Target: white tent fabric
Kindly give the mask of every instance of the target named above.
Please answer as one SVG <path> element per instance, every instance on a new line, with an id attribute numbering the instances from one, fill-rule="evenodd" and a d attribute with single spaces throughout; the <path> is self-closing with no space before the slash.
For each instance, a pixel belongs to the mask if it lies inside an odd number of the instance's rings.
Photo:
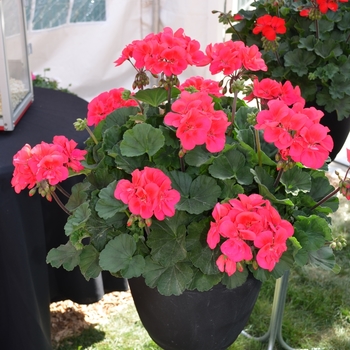
<path id="1" fill-rule="evenodd" d="M 142 38 L 152 32 L 160 31 L 166 26 L 176 29 L 182 27 L 187 35 L 201 43 L 203 51 L 208 43 L 223 41 L 223 26 L 218 23 L 218 15 L 212 14 L 212 10 L 224 10 L 225 0 L 193 0 L 189 1 L 181 0 L 106 0 L 106 21 L 94 22 L 70 23 L 58 27 L 40 30 L 32 30 L 29 24 L 28 41 L 32 47 L 32 53 L 29 58 L 31 70 L 38 74 L 43 74 L 45 68 L 50 68 L 49 76 L 58 80 L 61 87 L 67 87 L 71 84 L 70 90 L 89 101 L 101 92 L 120 87 L 131 88 L 135 70 L 126 62 L 121 66 L 116 68 L 113 62 L 119 57 L 123 48 L 133 40 Z M 194 69 L 191 67 L 186 73 L 186 77 L 200 74 L 209 77 L 207 70 L 203 68 Z"/>

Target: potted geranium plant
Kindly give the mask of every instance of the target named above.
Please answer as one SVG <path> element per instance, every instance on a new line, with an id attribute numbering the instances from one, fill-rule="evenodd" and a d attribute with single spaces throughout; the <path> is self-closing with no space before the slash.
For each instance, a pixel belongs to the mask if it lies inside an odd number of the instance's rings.
<path id="1" fill-rule="evenodd" d="M 280 81 L 290 81 L 293 85 L 302 87 L 302 95 L 308 106 L 314 106 L 326 113 L 321 123 L 329 127 L 335 146 L 330 155 L 333 160 L 343 145 L 350 130 L 350 6 L 347 0 L 256 0 L 251 3 L 252 10 L 240 10 L 237 14 L 227 13 L 219 13 L 219 21 L 229 25 L 227 32 L 232 35 L 232 40 L 241 40 L 248 45 L 257 45 L 261 51 L 268 68 L 265 72 L 261 71 L 257 73 L 258 79 L 269 78 Z"/>
<path id="2" fill-rule="evenodd" d="M 260 89 L 254 78 L 258 72 L 268 69 L 257 46 L 247 46 L 241 41 L 210 44 L 203 53 L 198 42 L 185 35 L 182 29 L 174 31 L 166 27 L 163 32 L 133 42 L 124 49 L 116 65 L 130 61 L 137 71 L 133 87 L 139 89 L 135 94 L 122 88 L 102 93 L 89 103 L 87 120 L 78 120 L 75 124 L 77 130 L 88 130 L 90 135 L 83 150 L 77 149 L 74 141 L 57 135 L 51 144 L 25 145 L 14 157 L 15 168 L 12 183 L 16 192 L 29 188 L 31 196 L 37 191 L 48 199 L 54 198 L 69 215 L 65 229 L 69 242 L 50 251 L 46 260 L 52 265 L 70 270 L 77 266 L 87 279 L 96 277 L 102 270 L 109 271 L 112 275 L 129 279 L 140 316 L 153 339 L 166 349 L 224 349 L 234 341 L 246 323 L 259 291 L 260 283 L 268 278 L 279 278 L 289 269 L 309 263 L 337 272 L 339 268 L 334 259 L 333 249 L 346 244 L 341 237 L 332 237 L 329 214 L 338 208 L 337 191 L 349 192 L 346 175 L 336 189 L 331 185 L 326 175 L 328 155 L 334 145 L 327 128 L 319 123 L 324 113 L 312 107 L 306 108 L 299 88 L 289 83 L 270 82 L 270 86 Z M 178 77 L 190 65 L 208 66 L 212 74 L 224 73 L 224 78 L 220 82 L 194 77 L 180 84 Z M 66 204 L 61 203 L 55 191 L 63 180 L 77 174 L 85 174 L 85 179 L 74 186 Z M 254 82 L 247 97 L 257 100 L 259 108 L 249 106 L 237 96 L 250 85 L 251 78 Z M 159 86 L 148 88 L 148 72 L 159 77 Z M 177 306 L 176 301 L 185 301 L 185 307 Z M 235 319 L 234 314 L 241 324 L 230 326 Z M 147 313 L 138 303 L 146 303 Z M 216 303 L 223 303 L 223 308 L 217 309 Z M 162 298 L 154 303 L 155 294 Z M 152 316 L 149 327 L 146 319 Z"/>

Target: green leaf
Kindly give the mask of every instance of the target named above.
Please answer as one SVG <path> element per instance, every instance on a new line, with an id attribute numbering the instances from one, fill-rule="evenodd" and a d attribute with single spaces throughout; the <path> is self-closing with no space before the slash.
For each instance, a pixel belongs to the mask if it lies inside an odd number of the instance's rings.
<path id="1" fill-rule="evenodd" d="M 153 89 L 149 89 L 139 90 L 139 91 L 135 93 L 134 97 L 140 101 L 144 102 L 152 106 L 156 107 L 160 105 L 162 103 L 167 100 L 168 96 L 168 91 L 163 88 L 151 88 Z"/>
<path id="2" fill-rule="evenodd" d="M 144 155 L 136 157 L 124 157 L 121 153 L 119 145 L 117 145 L 108 153 L 115 158 L 115 163 L 118 168 L 123 169 L 126 173 L 130 174 L 136 169 L 142 168 L 146 163 L 147 165 L 147 157 Z"/>
<path id="3" fill-rule="evenodd" d="M 123 140 L 120 145 L 120 151 L 123 156 L 131 157 L 138 156 L 142 155 L 146 153 L 150 156 L 152 156 L 163 147 L 165 139 L 161 131 L 161 130 L 155 128 L 148 124 L 143 123 L 135 125 L 131 130 L 128 130 L 124 133 Z"/>
<path id="4" fill-rule="evenodd" d="M 87 200 L 87 194 L 85 191 L 89 189 L 90 185 L 88 182 L 83 183 L 83 182 L 77 184 L 72 187 L 71 192 L 72 192 L 66 205 L 65 206 L 69 211 L 73 211 L 74 210 L 83 203 Z"/>
<path id="5" fill-rule="evenodd" d="M 80 255 L 80 262 L 79 264 L 81 272 L 88 281 L 91 278 L 97 278 L 101 271 L 101 268 L 98 263 L 99 253 L 92 245 L 88 245 L 83 248 L 83 249 Z"/>
<path id="6" fill-rule="evenodd" d="M 188 227 L 188 235 L 186 239 L 189 252 L 188 254 L 190 259 L 194 266 L 200 269 L 203 274 L 210 275 L 214 275 L 219 273 L 216 263 L 216 261 L 220 253 L 218 249 L 213 250 L 208 247 L 207 240 L 207 235 L 209 228 L 209 221 L 210 220 L 206 219 L 199 222 L 195 222 L 191 223 Z"/>
<path id="7" fill-rule="evenodd" d="M 315 61 L 316 57 L 314 53 L 305 50 L 299 49 L 294 49 L 294 50 L 286 53 L 284 57 L 285 61 L 285 65 L 286 67 L 290 67 L 292 71 L 301 77 L 307 74 L 308 72 L 308 67 Z"/>
<path id="8" fill-rule="evenodd" d="M 123 126 L 129 120 L 130 116 L 133 116 L 139 113 L 139 108 L 135 107 L 123 107 L 117 109 L 107 116 L 104 122 L 103 127 L 103 131 L 115 126 Z"/>
<path id="9" fill-rule="evenodd" d="M 214 177 L 222 180 L 229 179 L 236 177 L 239 183 L 243 185 L 250 185 L 253 181 L 253 176 L 250 171 L 250 168 L 246 164 L 246 159 L 244 155 L 239 151 L 234 149 L 230 149 L 230 150 L 222 154 L 214 160 L 213 164 L 209 168 L 209 173 Z"/>
<path id="10" fill-rule="evenodd" d="M 313 51 L 315 45 L 317 41 L 314 35 L 310 35 L 304 38 L 300 38 L 298 46 L 298 48 L 302 49 L 306 49 L 309 51 Z"/>
<path id="11" fill-rule="evenodd" d="M 145 266 L 145 261 L 144 257 L 140 255 L 137 255 L 132 257 L 128 264 L 126 268 L 124 268 L 121 272 L 121 276 L 128 279 L 130 278 L 142 276 L 141 275 L 144 270 Z"/>
<path id="12" fill-rule="evenodd" d="M 176 171 L 172 171 L 170 174 L 173 188 L 179 191 L 181 195 L 181 200 L 177 205 L 177 209 L 186 211 L 191 214 L 199 214 L 214 207 L 221 193 L 221 189 L 213 178 L 204 175 L 200 175 L 192 181 L 191 177 L 188 174 Z"/>
<path id="13" fill-rule="evenodd" d="M 139 272 L 143 269 L 144 263 L 144 259 L 139 259 L 141 258 L 134 259 L 134 254 L 136 250 L 136 243 L 132 236 L 126 234 L 122 234 L 112 239 L 114 240 L 109 241 L 104 249 L 100 254 L 100 265 L 102 269 L 115 273 L 123 269 L 128 276 L 128 278 L 138 276 L 129 276 L 130 271 L 135 271 Z"/>
<path id="14" fill-rule="evenodd" d="M 315 53 L 320 56 L 324 59 L 326 59 L 332 56 L 332 57 L 336 57 L 340 56 L 343 52 L 339 44 L 330 38 L 329 40 L 320 42 L 322 41 L 317 42 L 314 48 L 315 48 Z"/>
<path id="15" fill-rule="evenodd" d="M 244 284 L 247 279 L 248 275 L 248 270 L 244 268 L 242 272 L 236 271 L 233 275 L 229 276 L 225 273 L 223 279 L 222 278 L 222 282 L 228 289 L 232 289 L 240 286 Z"/>
<path id="16" fill-rule="evenodd" d="M 340 266 L 335 263 L 335 257 L 333 251 L 330 247 L 323 247 L 318 250 L 313 252 L 309 252 L 309 258 L 310 264 L 316 267 L 319 267 L 326 270 L 332 271 L 335 273 L 339 273 L 340 271 Z"/>
<path id="17" fill-rule="evenodd" d="M 339 98 L 340 99 L 344 97 L 346 95 L 350 95 L 350 84 L 349 79 L 345 76 L 343 72 L 340 72 L 333 77 L 330 88 L 329 87 L 329 92 L 332 98 L 335 99 Z"/>
<path id="18" fill-rule="evenodd" d="M 189 286 L 188 285 L 188 289 L 193 290 L 195 289 L 201 292 L 210 290 L 212 287 L 216 285 L 221 281 L 222 277 L 222 273 L 220 273 L 213 275 L 209 275 L 203 274 L 199 269 L 194 272 L 194 274 L 192 280 Z"/>
<path id="19" fill-rule="evenodd" d="M 91 214 L 91 211 L 89 207 L 89 202 L 85 202 L 79 206 L 73 213 L 72 215 L 68 217 L 67 221 L 64 228 L 65 230 L 65 235 L 70 236 L 75 230 L 79 230 L 80 228 L 84 227 Z"/>
<path id="20" fill-rule="evenodd" d="M 240 185 L 235 182 L 237 181 L 229 180 L 225 180 L 222 182 L 223 184 L 222 192 L 220 198 L 223 199 L 230 199 L 235 198 L 240 194 L 244 193 L 244 188 Z"/>
<path id="21" fill-rule="evenodd" d="M 187 152 L 184 158 L 187 164 L 192 166 L 199 167 L 204 164 L 211 159 L 212 155 L 212 154 L 205 150 L 203 147 L 197 146 L 192 150 Z"/>
<path id="22" fill-rule="evenodd" d="M 326 240 L 332 240 L 331 230 L 326 220 L 322 218 L 315 215 L 311 215 L 310 217 L 306 217 L 298 216 L 296 220 L 293 225 L 295 230 L 294 235 L 302 247 L 302 250 L 311 251 L 315 251 L 321 248 L 325 244 Z"/>
<path id="23" fill-rule="evenodd" d="M 83 248 L 84 246 L 82 242 L 84 238 L 86 238 L 90 237 L 89 233 L 84 229 L 78 229 L 71 233 L 69 239 L 73 246 L 78 250 Z"/>
<path id="24" fill-rule="evenodd" d="M 286 193 L 290 193 L 295 196 L 302 192 L 306 193 L 310 191 L 311 187 L 311 179 L 310 175 L 302 170 L 301 168 L 295 166 L 291 169 L 285 171 L 281 177 L 281 183 L 285 186 Z"/>
<path id="25" fill-rule="evenodd" d="M 123 212 L 128 207 L 122 201 L 118 200 L 114 197 L 114 192 L 116 188 L 116 181 L 114 181 L 99 192 L 99 199 L 96 204 L 95 208 L 99 216 L 103 219 L 107 219 L 112 217 L 118 212 Z"/>
<path id="26" fill-rule="evenodd" d="M 179 295 L 183 293 L 183 292 L 191 282 L 193 274 L 193 270 L 191 268 L 188 264 L 184 262 L 180 262 L 170 267 L 164 267 L 157 263 L 152 261 L 150 257 L 146 257 L 146 266 L 144 274 L 146 284 L 152 288 L 158 287 L 157 288 L 160 294 L 168 296 L 173 295 Z"/>
<path id="27" fill-rule="evenodd" d="M 186 258 L 187 253 L 185 245 L 186 231 L 185 225 L 174 226 L 174 218 L 166 218 L 164 221 L 152 220 L 151 232 L 148 237 L 147 244 L 151 249 L 151 254 L 152 258 L 163 266 L 166 267 L 173 265 L 177 262 Z"/>
<path id="28" fill-rule="evenodd" d="M 65 245 L 61 245 L 57 248 L 54 248 L 49 251 L 47 255 L 46 262 L 50 264 L 54 267 L 58 268 L 62 266 L 68 271 L 72 271 L 79 263 L 80 258 L 81 250 L 76 250 L 72 244 L 68 241 Z"/>

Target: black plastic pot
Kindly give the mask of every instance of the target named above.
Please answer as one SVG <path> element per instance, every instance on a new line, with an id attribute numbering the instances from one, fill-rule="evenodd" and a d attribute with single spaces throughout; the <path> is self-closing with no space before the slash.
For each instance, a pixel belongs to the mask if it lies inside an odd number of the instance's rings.
<path id="1" fill-rule="evenodd" d="M 215 286 L 209 291 L 205 292 L 193 291 L 186 291 L 179 296 L 163 296 L 155 289 L 149 288 L 145 283 L 143 278 L 133 278 L 128 281 L 138 314 L 145 328 L 153 340 L 161 347 L 166 350 L 224 350 L 234 342 L 247 323 L 260 291 L 261 283 L 250 274 L 247 280 L 242 286 L 232 289 L 228 289 L 222 284 Z"/>

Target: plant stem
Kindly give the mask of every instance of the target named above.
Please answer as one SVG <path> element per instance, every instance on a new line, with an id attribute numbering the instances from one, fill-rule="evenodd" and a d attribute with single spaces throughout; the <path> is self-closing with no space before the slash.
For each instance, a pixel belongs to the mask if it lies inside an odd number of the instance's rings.
<path id="1" fill-rule="evenodd" d="M 274 53 L 277 61 L 280 66 L 282 66 L 282 61 L 281 63 L 280 57 L 277 51 L 275 49 Z"/>
<path id="2" fill-rule="evenodd" d="M 232 105 L 232 110 L 231 121 L 233 127 L 234 124 L 235 114 L 236 110 L 238 94 L 238 91 L 234 91 L 234 95 Z"/>
<path id="3" fill-rule="evenodd" d="M 338 191 L 339 193 L 340 188 L 338 186 L 338 188 L 334 190 L 318 202 L 309 210 L 313 210 L 322 204 L 330 198 L 334 196 Z"/>
<path id="4" fill-rule="evenodd" d="M 65 190 L 61 185 L 57 184 L 56 187 L 62 194 L 68 198 L 70 197 L 70 194 L 66 191 Z"/>
<path id="5" fill-rule="evenodd" d="M 316 36 L 315 34 L 316 39 L 319 39 L 319 25 L 318 20 L 315 20 L 315 22 Z"/>
<path id="6" fill-rule="evenodd" d="M 69 215 L 71 215 L 71 212 L 68 210 L 67 209 L 57 195 L 54 191 L 50 194 L 52 194 L 52 196 L 56 202 L 60 207 L 63 211 Z"/>
<path id="7" fill-rule="evenodd" d="M 185 172 L 185 165 L 183 157 L 180 157 L 180 163 L 181 171 L 184 172 Z"/>
<path id="8" fill-rule="evenodd" d="M 86 125 L 85 127 L 90 136 L 93 140 L 96 145 L 98 144 L 98 142 L 91 129 Z"/>
<path id="9" fill-rule="evenodd" d="M 273 186 L 276 187 L 277 187 L 278 184 L 284 171 L 282 167 L 279 171 L 277 176 L 274 182 Z"/>
<path id="10" fill-rule="evenodd" d="M 254 128 L 255 139 L 257 152 L 258 158 L 258 163 L 260 167 L 262 166 L 261 151 L 261 147 L 259 134 L 259 130 L 255 129 Z"/>
<path id="11" fill-rule="evenodd" d="M 238 37 L 240 41 L 244 41 L 243 40 L 239 33 L 234 27 L 230 21 L 228 23 L 229 25 L 233 30 Z"/>

